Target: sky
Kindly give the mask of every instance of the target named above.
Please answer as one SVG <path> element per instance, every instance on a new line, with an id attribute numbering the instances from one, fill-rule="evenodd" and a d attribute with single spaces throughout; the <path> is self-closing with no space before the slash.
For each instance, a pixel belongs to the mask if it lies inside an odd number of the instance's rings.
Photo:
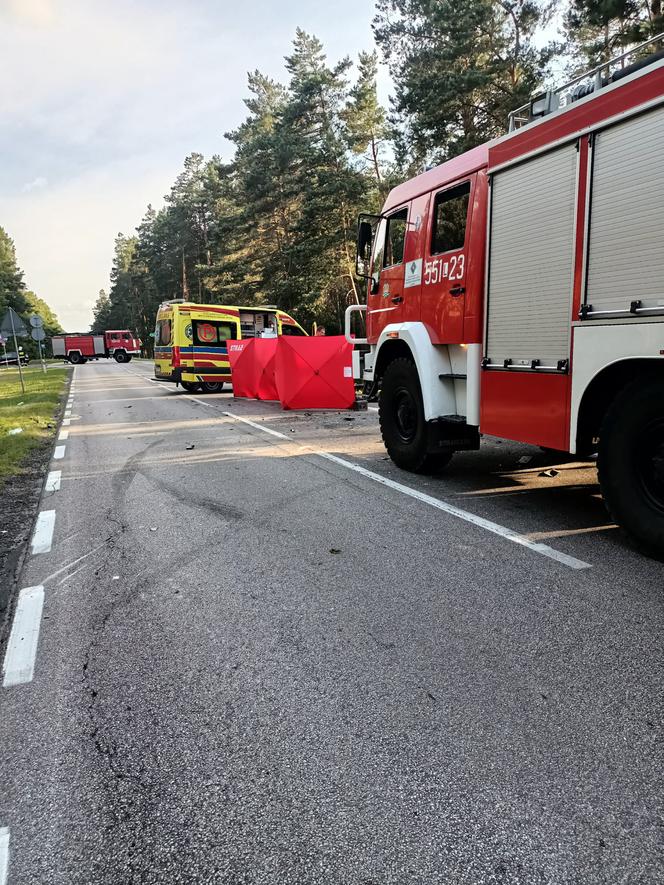
<path id="1" fill-rule="evenodd" d="M 92 307 L 101 288 L 108 290 L 115 235 L 133 233 L 149 202 L 158 207 L 191 151 L 231 158 L 231 146 L 222 136 L 245 119 L 246 73 L 257 68 L 276 79 L 284 79 L 283 57 L 289 53 L 296 26 L 320 37 L 332 62 L 373 46 L 370 24 L 374 8 L 373 0 L 233 0 L 0 0 L 0 224 L 14 240 L 26 285 L 51 305 L 67 331 L 85 331 L 92 321 Z M 379 85 L 382 100 L 388 101 L 389 77 L 383 68 Z"/>

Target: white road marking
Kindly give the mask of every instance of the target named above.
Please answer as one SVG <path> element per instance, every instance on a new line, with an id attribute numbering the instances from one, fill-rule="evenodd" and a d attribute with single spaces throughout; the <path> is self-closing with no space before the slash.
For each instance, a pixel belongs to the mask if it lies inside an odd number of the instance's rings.
<path id="1" fill-rule="evenodd" d="M 44 586 L 26 587 L 20 591 L 3 666 L 3 687 L 8 687 L 32 681 L 38 642 L 44 598 Z M 0 883 L 3 882 L 0 874 Z M 0 873 L 2 868 L 0 862 Z"/>
<path id="2" fill-rule="evenodd" d="M 69 408 L 70 409 L 66 409 L 64 415 L 65 418 L 71 418 L 72 414 L 72 410 Z"/>
<path id="3" fill-rule="evenodd" d="M 54 492 L 60 490 L 61 482 L 61 471 L 59 470 L 49 471 L 46 482 L 45 487 L 45 492 Z"/>
<path id="4" fill-rule="evenodd" d="M 60 459 L 64 458 L 65 454 L 66 446 L 64 445 L 59 445 L 55 447 L 53 458 L 56 459 Z"/>
<path id="5" fill-rule="evenodd" d="M 62 426 L 66 427 L 70 426 L 71 422 L 71 418 L 64 418 L 62 422 Z"/>
<path id="6" fill-rule="evenodd" d="M 39 513 L 35 527 L 31 543 L 32 555 L 49 552 L 51 548 L 54 530 L 56 510 L 46 510 Z"/>
<path id="7" fill-rule="evenodd" d="M 9 837 L 10 835 L 9 828 L 3 827 L 0 830 L 0 885 L 6 885 L 8 875 L 9 859 Z"/>
<path id="8" fill-rule="evenodd" d="M 369 470 L 359 465 L 323 451 L 310 449 L 311 453 L 352 471 L 446 513 L 476 526 L 525 548 L 556 561 L 570 568 L 579 570 L 592 567 L 588 563 L 554 549 L 545 544 L 537 542 L 499 524 L 476 515 L 424 493 Z M 230 412 L 223 412 L 223 414 L 263 432 L 293 443 L 294 441 L 285 435 L 246 418 L 238 416 Z M 191 397 L 201 404 L 209 405 L 202 400 Z"/>
<path id="9" fill-rule="evenodd" d="M 69 431 L 67 430 L 62 430 L 59 435 L 58 440 L 58 441 L 63 442 L 67 440 L 69 436 Z"/>

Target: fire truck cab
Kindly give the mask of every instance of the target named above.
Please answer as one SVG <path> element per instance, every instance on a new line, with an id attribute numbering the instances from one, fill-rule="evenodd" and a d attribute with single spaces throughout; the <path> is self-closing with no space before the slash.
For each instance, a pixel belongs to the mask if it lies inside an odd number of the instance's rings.
<path id="1" fill-rule="evenodd" d="M 510 115 L 508 134 L 429 170 L 392 190 L 379 216 L 362 216 L 358 229 L 358 272 L 367 278 L 367 305 L 352 305 L 346 313 L 346 337 L 355 344 L 354 375 L 379 389 L 380 428 L 388 453 L 398 466 L 415 472 L 441 468 L 457 450 L 478 448 L 482 433 L 582 455 L 597 452 L 601 490 L 611 515 L 647 550 L 664 556 L 664 52 L 655 52 L 660 36 L 554 91 L 543 94 Z M 366 338 L 352 336 L 353 313 L 366 312 Z"/>

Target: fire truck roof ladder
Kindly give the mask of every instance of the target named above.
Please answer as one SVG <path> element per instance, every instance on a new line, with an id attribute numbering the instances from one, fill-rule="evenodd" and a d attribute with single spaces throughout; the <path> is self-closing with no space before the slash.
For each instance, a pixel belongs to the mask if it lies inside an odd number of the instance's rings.
<path id="1" fill-rule="evenodd" d="M 591 94 L 657 61 L 664 58 L 664 32 L 663 32 L 584 73 L 567 82 L 563 86 L 538 94 L 527 103 L 510 113 L 508 119 L 508 131 L 512 132 L 540 118 L 566 107 L 574 102 Z M 657 44 L 661 44 L 663 48 L 657 51 Z M 617 70 L 611 70 L 617 65 Z"/>

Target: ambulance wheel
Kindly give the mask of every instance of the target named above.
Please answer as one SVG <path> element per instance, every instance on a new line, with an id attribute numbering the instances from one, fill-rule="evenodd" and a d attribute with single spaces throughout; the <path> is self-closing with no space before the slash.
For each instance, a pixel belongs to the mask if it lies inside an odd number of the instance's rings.
<path id="1" fill-rule="evenodd" d="M 186 392 L 191 393 L 195 393 L 199 391 L 200 385 L 194 382 L 180 381 L 181 386 Z"/>
<path id="2" fill-rule="evenodd" d="M 616 397 L 608 409 L 600 428 L 598 458 L 598 477 L 605 504 L 611 516 L 643 551 L 664 561 L 664 384 L 661 379 L 641 379 L 627 385 Z"/>
<path id="3" fill-rule="evenodd" d="M 412 472 L 423 473 L 437 472 L 449 463 L 452 456 L 451 452 L 434 454 L 429 452 L 429 440 L 430 430 L 425 419 L 419 376 L 415 365 L 410 359 L 399 358 L 389 364 L 383 376 L 379 404 L 379 420 L 382 437 L 389 456 L 398 467 Z"/>
<path id="4" fill-rule="evenodd" d="M 114 354 L 114 359 L 119 363 L 124 363 L 129 361 L 128 355 L 123 351 L 119 351 Z"/>
<path id="5" fill-rule="evenodd" d="M 224 382 L 203 382 L 201 387 L 202 393 L 218 393 L 223 391 L 224 386 Z"/>

